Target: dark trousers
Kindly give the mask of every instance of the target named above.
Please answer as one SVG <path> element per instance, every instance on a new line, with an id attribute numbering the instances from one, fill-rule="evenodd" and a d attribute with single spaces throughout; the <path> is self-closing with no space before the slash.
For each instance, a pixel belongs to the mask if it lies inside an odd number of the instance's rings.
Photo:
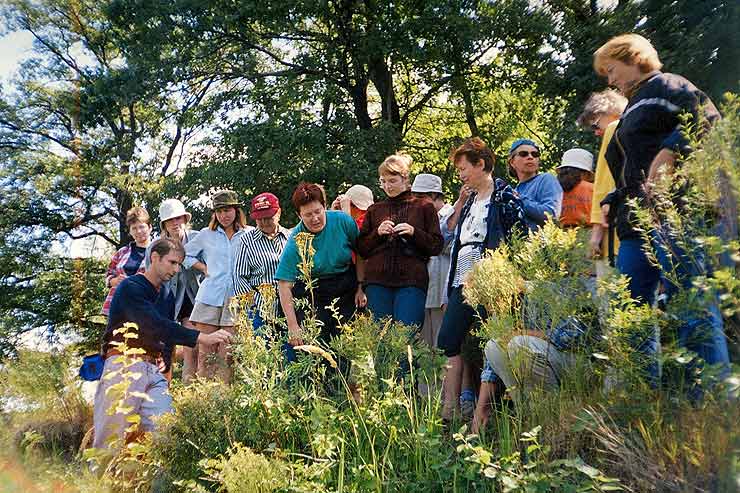
<path id="1" fill-rule="evenodd" d="M 449 297 L 448 303 L 438 337 L 437 343 L 438 347 L 444 351 L 445 356 L 452 357 L 459 355 L 466 335 L 469 333 L 474 324 L 479 324 L 481 320 L 485 319 L 485 310 L 479 306 L 477 310 L 465 302 L 462 292 L 462 286 L 452 288 Z"/>
<path id="2" fill-rule="evenodd" d="M 342 323 L 348 322 L 356 312 L 355 297 L 358 284 L 354 267 L 342 273 L 318 279 L 315 283 L 312 294 L 307 288 L 305 283 L 297 280 L 292 289 L 294 299 L 304 298 L 311 302 L 313 298 L 312 310 L 318 320 L 322 323 L 321 332 L 319 337 L 321 341 L 327 342 L 339 333 L 339 322 L 336 318 L 334 312 L 327 307 L 333 305 Z M 304 309 L 296 309 L 296 314 L 299 325 L 305 321 L 306 317 L 312 315 Z"/>

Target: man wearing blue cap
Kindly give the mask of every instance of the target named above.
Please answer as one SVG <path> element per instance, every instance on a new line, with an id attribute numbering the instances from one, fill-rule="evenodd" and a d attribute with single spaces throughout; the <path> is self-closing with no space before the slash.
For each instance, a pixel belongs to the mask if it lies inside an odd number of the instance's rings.
<path id="1" fill-rule="evenodd" d="M 510 174 L 520 182 L 515 189 L 519 194 L 522 201 L 525 215 L 525 222 L 531 232 L 543 226 L 548 216 L 558 218 L 561 214 L 563 191 L 556 177 L 548 173 L 539 173 L 540 161 L 540 152 L 536 143 L 528 139 L 517 139 L 511 146 L 509 152 L 509 160 Z"/>

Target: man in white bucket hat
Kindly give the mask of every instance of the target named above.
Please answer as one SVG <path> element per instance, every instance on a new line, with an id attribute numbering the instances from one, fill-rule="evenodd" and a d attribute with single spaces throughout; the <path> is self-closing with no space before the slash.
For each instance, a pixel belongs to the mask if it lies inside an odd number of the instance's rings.
<path id="1" fill-rule="evenodd" d="M 198 231 L 190 231 L 189 227 L 192 215 L 186 211 L 184 204 L 179 199 L 166 199 L 159 206 L 160 237 L 169 238 L 181 244 L 183 247 L 197 236 Z M 195 328 L 189 319 L 199 287 L 199 279 L 197 271 L 182 267 L 178 273 L 171 278 L 167 285 L 168 289 L 175 295 L 175 320 L 188 328 Z M 197 344 L 194 348 L 182 346 L 182 353 L 183 365 L 182 376 L 184 382 L 189 382 L 195 374 L 197 363 Z M 150 265 L 151 259 L 148 251 L 146 257 L 146 266 Z"/>

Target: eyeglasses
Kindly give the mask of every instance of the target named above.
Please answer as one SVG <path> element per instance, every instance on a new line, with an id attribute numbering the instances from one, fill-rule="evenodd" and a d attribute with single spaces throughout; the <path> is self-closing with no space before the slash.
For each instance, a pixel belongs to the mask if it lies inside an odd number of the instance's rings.
<path id="1" fill-rule="evenodd" d="M 391 186 L 397 185 L 403 182 L 403 178 L 399 177 L 395 177 L 387 180 L 382 178 L 379 179 L 379 184 L 381 187 L 387 184 L 388 185 L 393 185 Z"/>
<path id="2" fill-rule="evenodd" d="M 540 156 L 540 152 L 535 150 L 536 151 L 534 151 L 521 150 L 516 153 L 519 157 L 525 158 L 531 155 L 534 158 L 539 158 Z"/>

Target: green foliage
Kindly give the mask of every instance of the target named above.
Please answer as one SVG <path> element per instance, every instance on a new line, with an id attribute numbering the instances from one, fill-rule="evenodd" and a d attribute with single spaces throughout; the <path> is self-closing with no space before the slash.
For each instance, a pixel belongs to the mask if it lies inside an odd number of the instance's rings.
<path id="1" fill-rule="evenodd" d="M 62 455 L 68 460 L 75 456 L 91 421 L 91 413 L 88 405 L 83 398 L 79 382 L 72 368 L 78 361 L 69 351 L 52 353 L 24 350 L 14 360 L 8 360 L 0 371 L 0 387 L 3 396 L 0 404 L 7 426 L 1 437 L 12 441 L 25 455 L 34 454 L 44 457 Z"/>

